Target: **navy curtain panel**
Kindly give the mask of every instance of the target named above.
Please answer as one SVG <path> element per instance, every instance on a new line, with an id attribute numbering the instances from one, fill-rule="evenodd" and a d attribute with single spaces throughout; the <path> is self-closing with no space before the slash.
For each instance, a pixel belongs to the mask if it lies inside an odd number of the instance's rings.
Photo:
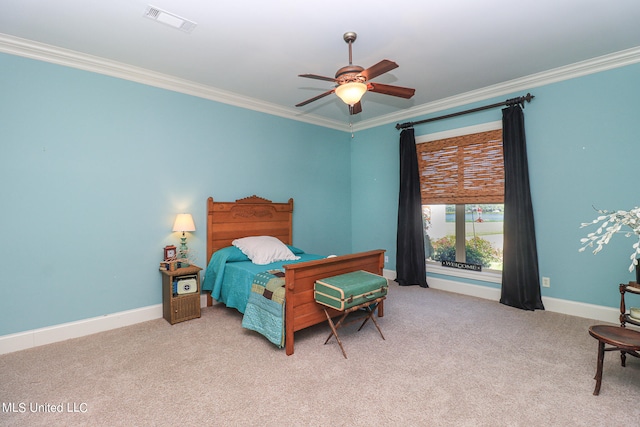
<path id="1" fill-rule="evenodd" d="M 396 280 L 401 286 L 418 285 L 422 287 L 428 287 L 426 277 L 426 266 L 420 185 L 414 130 L 413 128 L 402 130 L 400 137 L 400 180 L 397 235 L 397 255 L 396 268 L 397 276 Z"/>
<path id="2" fill-rule="evenodd" d="M 520 105 L 516 104 L 503 109 L 503 144 L 505 183 L 504 208 L 504 234 L 502 288 L 500 302 L 506 305 L 527 310 L 544 309 L 541 297 L 539 278 L 538 260 L 533 211 L 530 192 L 524 121 L 524 116 Z"/>

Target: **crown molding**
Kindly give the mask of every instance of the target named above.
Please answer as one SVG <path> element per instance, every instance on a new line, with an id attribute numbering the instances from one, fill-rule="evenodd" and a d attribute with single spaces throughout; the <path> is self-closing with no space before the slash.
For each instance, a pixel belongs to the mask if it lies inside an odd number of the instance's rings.
<path id="1" fill-rule="evenodd" d="M 520 91 L 528 90 L 554 83 L 629 65 L 640 63 L 640 46 L 630 49 L 602 56 L 505 82 L 421 105 L 396 113 L 379 117 L 358 123 L 353 125 L 353 132 L 392 123 L 396 123 L 439 112 L 453 108 Z"/>
<path id="2" fill-rule="evenodd" d="M 403 121 L 491 98 L 574 78 L 640 62 L 640 47 L 637 47 L 509 81 L 421 105 L 395 113 L 356 123 L 352 125 L 311 114 L 219 89 L 122 63 L 0 33 L 0 52 L 70 67 L 131 81 L 251 110 L 346 132 L 353 132 L 379 126 Z"/>
<path id="3" fill-rule="evenodd" d="M 312 114 L 301 114 L 300 111 L 219 89 L 122 63 L 45 44 L 0 33 L 0 52 L 70 67 L 131 81 L 176 92 L 211 100 L 230 105 L 325 127 L 347 132 L 351 131 L 348 124 L 328 119 Z"/>

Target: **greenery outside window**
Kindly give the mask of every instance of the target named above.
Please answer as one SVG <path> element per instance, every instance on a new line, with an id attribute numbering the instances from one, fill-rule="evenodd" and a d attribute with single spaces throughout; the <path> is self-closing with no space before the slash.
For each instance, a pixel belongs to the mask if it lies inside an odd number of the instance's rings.
<path id="1" fill-rule="evenodd" d="M 439 262 L 446 261 L 454 261 L 480 265 L 484 269 L 502 271 L 503 223 L 504 204 L 462 205 L 423 205 L 423 215 L 425 219 L 425 237 L 427 261 Z"/>

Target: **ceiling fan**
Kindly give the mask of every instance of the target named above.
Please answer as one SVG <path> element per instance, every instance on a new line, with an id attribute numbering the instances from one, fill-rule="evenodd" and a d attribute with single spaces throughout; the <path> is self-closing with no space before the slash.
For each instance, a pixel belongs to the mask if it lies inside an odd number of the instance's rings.
<path id="1" fill-rule="evenodd" d="M 349 65 L 341 68 L 337 71 L 334 78 L 322 76 L 314 74 L 301 74 L 298 76 L 302 77 L 334 82 L 337 84 L 334 88 L 319 95 L 297 104 L 296 107 L 301 107 L 331 94 L 335 92 L 349 107 L 350 114 L 353 115 L 362 112 L 361 98 L 367 90 L 368 91 L 409 99 L 414 95 L 415 89 L 370 82 L 374 78 L 398 67 L 397 63 L 385 59 L 366 69 L 360 66 L 352 64 L 352 45 L 358 35 L 354 32 L 348 32 L 343 35 L 343 38 L 349 47 Z"/>

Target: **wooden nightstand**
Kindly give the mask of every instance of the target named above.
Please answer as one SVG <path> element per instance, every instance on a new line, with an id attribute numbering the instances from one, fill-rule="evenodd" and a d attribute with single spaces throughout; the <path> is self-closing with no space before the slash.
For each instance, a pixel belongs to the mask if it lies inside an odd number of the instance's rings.
<path id="1" fill-rule="evenodd" d="M 201 317 L 200 304 L 200 271 L 203 269 L 192 264 L 191 266 L 177 269 L 173 271 L 168 271 L 160 270 L 162 274 L 163 310 L 163 317 L 172 325 L 176 323 Z M 196 290 L 189 289 L 190 293 L 182 293 L 181 286 L 181 282 L 187 280 L 182 285 L 187 284 L 192 287 L 194 282 L 191 278 L 195 280 Z"/>

